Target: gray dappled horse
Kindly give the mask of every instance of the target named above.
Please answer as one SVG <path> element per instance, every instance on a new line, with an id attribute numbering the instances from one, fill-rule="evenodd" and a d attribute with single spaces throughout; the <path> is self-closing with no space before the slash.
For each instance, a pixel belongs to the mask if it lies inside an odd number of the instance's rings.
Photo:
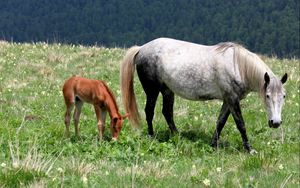
<path id="1" fill-rule="evenodd" d="M 126 110 L 130 115 L 129 119 L 133 125 L 138 125 L 140 118 L 135 97 L 133 83 L 135 67 L 137 71 L 139 79 L 146 94 L 147 98 L 145 110 L 149 136 L 153 134 L 153 128 L 152 121 L 154 114 L 155 104 L 160 91 L 163 97 L 163 107 L 162 112 L 171 131 L 177 133 L 177 129 L 173 120 L 173 115 L 174 93 L 186 99 L 193 100 L 202 100 L 221 99 L 223 103 L 219 117 L 218 117 L 216 129 L 212 138 L 212 145 L 216 147 L 221 132 L 230 114 L 232 115 L 242 138 L 245 149 L 252 153 L 256 151 L 251 148 L 247 138 L 245 126 L 240 107 L 240 100 L 246 97 L 249 92 L 254 91 L 259 93 L 263 100 L 269 116 L 269 126 L 275 128 L 279 127 L 282 122 L 281 115 L 281 110 L 284 102 L 285 92 L 283 85 L 287 79 L 287 73 L 279 80 L 269 68 L 256 54 L 252 53 L 238 44 L 228 42 L 210 46 L 201 45 L 183 41 L 166 38 L 159 38 L 140 46 L 134 46 L 129 49 L 126 54 L 121 65 L 121 89 L 123 102 Z"/>

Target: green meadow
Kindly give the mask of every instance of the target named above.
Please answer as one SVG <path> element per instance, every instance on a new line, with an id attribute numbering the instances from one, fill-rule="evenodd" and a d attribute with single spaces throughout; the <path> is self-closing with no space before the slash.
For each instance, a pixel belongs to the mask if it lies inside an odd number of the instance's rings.
<path id="1" fill-rule="evenodd" d="M 161 112 L 162 104 L 160 96 L 155 109 L 154 124 L 155 137 L 151 138 L 147 136 L 147 126 L 144 113 L 145 95 L 137 76 L 135 76 L 135 91 L 139 107 L 143 120 L 139 129 L 132 128 L 126 119 L 118 141 L 113 143 L 109 130 L 109 117 L 106 122 L 105 141 L 97 141 L 97 131 L 95 114 L 91 105 L 87 104 L 83 106 L 80 122 L 81 138 L 75 138 L 73 121 L 71 125 L 71 138 L 64 137 L 64 116 L 65 108 L 61 89 L 65 80 L 74 74 L 90 78 L 104 80 L 112 90 L 116 97 L 121 113 L 125 114 L 120 98 L 119 77 L 119 65 L 127 49 L 109 48 L 40 43 L 32 44 L 19 44 L 0 41 L 0 187 L 173 187 L 300 187 L 299 156 L 299 96 L 300 92 L 299 59 L 278 59 L 274 57 L 262 57 L 275 74 L 281 77 L 286 71 L 289 76 L 285 86 L 287 95 L 282 114 L 283 123 L 279 129 L 269 129 L 267 115 L 262 102 L 257 93 L 251 93 L 241 103 L 250 144 L 259 152 L 255 155 L 250 155 L 243 149 L 241 137 L 231 116 L 221 135 L 221 144 L 216 150 L 210 146 L 210 141 L 221 106 L 221 101 L 195 102 L 176 97 L 174 109 L 175 119 L 179 134 L 171 135 Z"/>

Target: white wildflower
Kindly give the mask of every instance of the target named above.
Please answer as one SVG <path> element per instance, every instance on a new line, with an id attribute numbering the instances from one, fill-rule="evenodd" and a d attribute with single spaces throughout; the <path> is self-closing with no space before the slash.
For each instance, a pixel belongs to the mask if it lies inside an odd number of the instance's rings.
<path id="1" fill-rule="evenodd" d="M 58 172 L 63 173 L 65 171 L 60 167 L 56 170 L 58 170 Z"/>
<path id="2" fill-rule="evenodd" d="M 206 179 L 203 180 L 203 184 L 206 186 L 210 186 L 210 180 L 206 178 Z"/>
<path id="3" fill-rule="evenodd" d="M 80 179 L 82 179 L 83 183 L 87 183 L 88 180 L 86 176 L 84 176 Z"/>
<path id="4" fill-rule="evenodd" d="M 14 168 L 18 168 L 19 167 L 19 163 L 17 162 L 13 162 L 13 166 Z"/>

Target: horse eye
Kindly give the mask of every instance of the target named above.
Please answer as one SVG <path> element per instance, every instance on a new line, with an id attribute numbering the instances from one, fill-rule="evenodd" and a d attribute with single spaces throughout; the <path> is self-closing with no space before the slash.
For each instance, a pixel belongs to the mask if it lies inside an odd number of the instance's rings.
<path id="1" fill-rule="evenodd" d="M 267 96 L 265 97 L 269 99 L 271 97 L 269 95 L 265 95 Z"/>
<path id="2" fill-rule="evenodd" d="M 287 97 L 285 96 L 287 95 L 283 95 L 283 98 Z"/>

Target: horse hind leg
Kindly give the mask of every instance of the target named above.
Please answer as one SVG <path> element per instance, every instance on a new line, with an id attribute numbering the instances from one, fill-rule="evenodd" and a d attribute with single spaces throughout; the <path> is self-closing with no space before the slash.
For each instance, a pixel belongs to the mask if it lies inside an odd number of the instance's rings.
<path id="1" fill-rule="evenodd" d="M 147 95 L 147 99 L 145 109 L 146 119 L 148 126 L 148 133 L 150 136 L 154 136 L 153 125 L 152 121 L 154 116 L 154 111 L 157 99 L 159 92 L 158 90 L 154 90 L 150 93 L 146 93 Z"/>
<path id="2" fill-rule="evenodd" d="M 164 86 L 161 91 L 163 98 L 163 105 L 162 112 L 169 127 L 169 128 L 173 134 L 174 133 L 178 132 L 178 131 L 175 125 L 173 116 L 174 98 L 174 93 L 166 86 Z"/>
<path id="3" fill-rule="evenodd" d="M 66 107 L 65 118 L 64 123 L 65 121 L 65 135 L 66 137 L 70 137 L 70 133 L 69 129 L 70 125 L 71 113 L 74 107 L 74 100 L 72 96 L 67 97 L 69 96 L 64 95 Z"/>
<path id="4" fill-rule="evenodd" d="M 138 76 L 144 90 L 146 94 L 146 104 L 145 109 L 146 119 L 148 126 L 148 135 L 153 136 L 154 134 L 152 121 L 154 116 L 154 111 L 157 99 L 161 86 L 160 82 L 157 80 L 157 76 L 154 70 L 156 70 L 156 65 L 155 60 L 144 59 L 142 60 L 137 60 L 136 67 Z"/>
<path id="5" fill-rule="evenodd" d="M 75 129 L 75 133 L 78 138 L 80 135 L 80 130 L 78 124 L 79 124 L 79 120 L 81 112 L 81 109 L 83 105 L 83 102 L 77 97 L 76 96 L 75 103 L 75 111 L 73 116 Z"/>

